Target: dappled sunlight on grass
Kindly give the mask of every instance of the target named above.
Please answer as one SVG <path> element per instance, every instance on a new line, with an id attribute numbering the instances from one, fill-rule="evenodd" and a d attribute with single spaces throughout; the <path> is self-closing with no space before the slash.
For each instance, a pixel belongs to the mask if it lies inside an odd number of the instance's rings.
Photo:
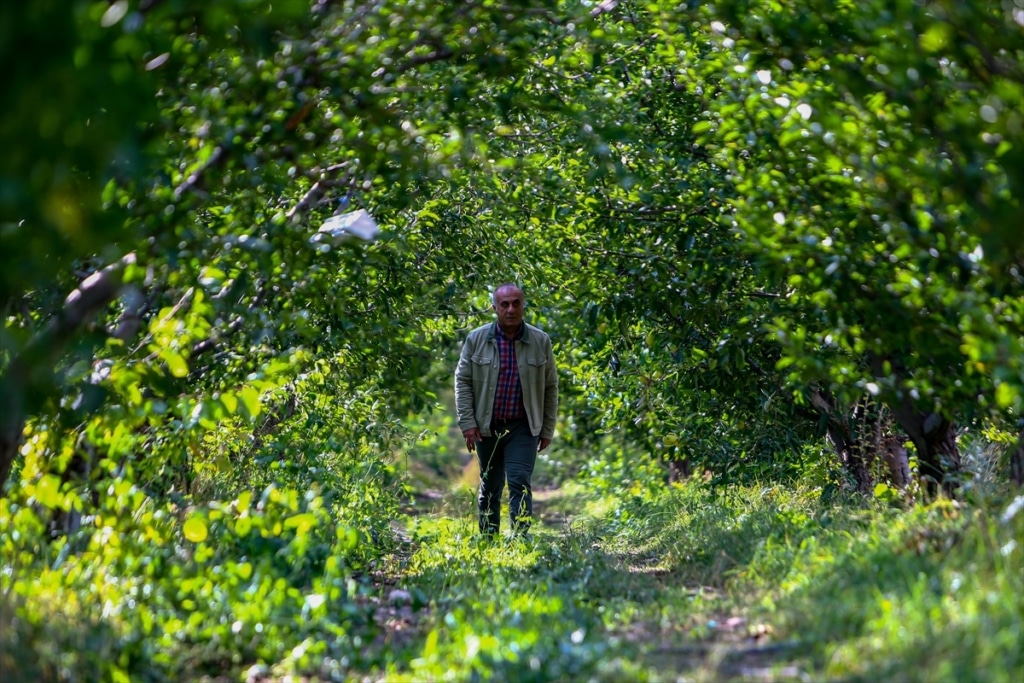
<path id="1" fill-rule="evenodd" d="M 962 508 L 960 504 L 944 500 L 900 514 L 883 510 L 870 519 L 846 520 L 833 516 L 829 526 L 802 540 L 799 547 L 778 548 L 771 559 L 773 569 L 759 557 L 741 578 L 754 580 L 766 606 L 779 616 L 780 629 L 794 636 L 834 645 L 820 648 L 814 659 L 829 676 L 862 677 L 867 681 L 896 675 L 914 680 L 1008 680 L 1010 672 L 1024 669 L 1022 618 L 1020 597 L 1024 592 L 1024 564 L 1019 548 L 1024 536 L 1024 524 L 1002 523 L 992 511 Z"/>
<path id="2" fill-rule="evenodd" d="M 474 518 L 418 517 L 408 525 L 414 551 L 405 565 L 405 580 L 431 597 L 432 613 L 426 621 L 415 646 L 403 660 L 408 668 L 396 666 L 388 677 L 394 680 L 443 680 L 477 676 L 497 680 L 551 680 L 584 674 L 618 681 L 629 666 L 609 653 L 610 644 L 595 613 L 577 601 L 577 592 L 566 585 L 555 570 L 556 566 L 577 569 L 586 556 L 566 553 L 560 536 L 539 524 L 531 538 L 500 537 L 488 540 L 476 534 Z"/>

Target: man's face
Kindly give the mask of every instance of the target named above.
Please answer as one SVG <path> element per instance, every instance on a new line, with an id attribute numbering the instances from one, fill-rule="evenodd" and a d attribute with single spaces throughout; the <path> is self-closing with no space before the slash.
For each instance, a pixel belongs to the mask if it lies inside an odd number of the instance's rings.
<path id="1" fill-rule="evenodd" d="M 524 300 L 523 294 L 519 289 L 510 287 L 502 287 L 495 293 L 494 306 L 499 323 L 504 330 L 511 331 L 518 329 L 523 319 Z"/>

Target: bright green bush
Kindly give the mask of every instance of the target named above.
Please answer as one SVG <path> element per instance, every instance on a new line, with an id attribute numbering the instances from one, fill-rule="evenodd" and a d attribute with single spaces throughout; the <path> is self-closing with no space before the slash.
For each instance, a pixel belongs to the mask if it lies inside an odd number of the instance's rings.
<path id="1" fill-rule="evenodd" d="M 310 672 L 341 680 L 350 667 L 360 665 L 365 642 L 374 631 L 364 603 L 368 566 L 392 547 L 390 522 L 396 515 L 401 490 L 389 446 L 398 434 L 388 423 L 375 420 L 372 404 L 355 391 L 342 402 L 322 392 L 339 386 L 312 372 L 281 392 L 292 397 L 290 414 L 284 415 L 268 395 L 273 433 L 253 435 L 264 423 L 225 419 L 202 433 L 202 447 L 190 467 L 193 489 L 162 495 L 134 482 L 130 467 L 117 477 L 95 472 L 87 490 L 49 480 L 47 473 L 0 502 L 0 545 L 7 569 L 0 579 L 5 608 L 0 669 L 16 672 L 18 680 L 181 680 L 240 671 L 257 664 L 281 672 Z M 51 539 L 46 519 L 80 509 L 84 511 L 81 530 Z"/>

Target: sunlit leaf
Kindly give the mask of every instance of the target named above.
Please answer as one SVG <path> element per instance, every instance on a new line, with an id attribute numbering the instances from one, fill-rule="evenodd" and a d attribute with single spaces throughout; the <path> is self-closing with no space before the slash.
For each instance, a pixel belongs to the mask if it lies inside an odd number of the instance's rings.
<path id="1" fill-rule="evenodd" d="M 206 540 L 208 536 L 208 530 L 206 520 L 197 513 L 193 513 L 185 522 L 183 526 L 183 532 L 186 539 L 194 543 L 200 543 Z"/>

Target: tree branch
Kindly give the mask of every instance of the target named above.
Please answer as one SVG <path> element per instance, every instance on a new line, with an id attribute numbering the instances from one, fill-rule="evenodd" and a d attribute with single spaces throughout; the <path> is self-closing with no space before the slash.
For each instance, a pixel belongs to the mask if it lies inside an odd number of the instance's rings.
<path id="1" fill-rule="evenodd" d="M 206 161 L 197 169 L 181 184 L 174 190 L 174 197 L 175 201 L 180 200 L 184 194 L 195 190 L 207 171 L 225 161 L 227 156 L 224 146 L 217 146 Z"/>
<path id="2" fill-rule="evenodd" d="M 0 497 L 9 475 L 13 461 L 20 447 L 27 415 L 26 396 L 46 392 L 45 384 L 39 378 L 41 369 L 51 369 L 78 330 L 99 311 L 111 303 L 121 292 L 125 267 L 136 264 L 136 254 L 130 253 L 118 261 L 88 276 L 66 299 L 63 307 L 48 322 L 12 359 L 0 378 Z"/>
<path id="3" fill-rule="evenodd" d="M 350 162 L 343 162 L 329 166 L 321 172 L 320 179 L 315 182 L 301 199 L 287 212 L 286 217 L 290 220 L 296 221 L 311 210 L 322 198 L 328 188 L 344 183 L 344 181 L 334 181 L 334 176 L 347 167 Z"/>

